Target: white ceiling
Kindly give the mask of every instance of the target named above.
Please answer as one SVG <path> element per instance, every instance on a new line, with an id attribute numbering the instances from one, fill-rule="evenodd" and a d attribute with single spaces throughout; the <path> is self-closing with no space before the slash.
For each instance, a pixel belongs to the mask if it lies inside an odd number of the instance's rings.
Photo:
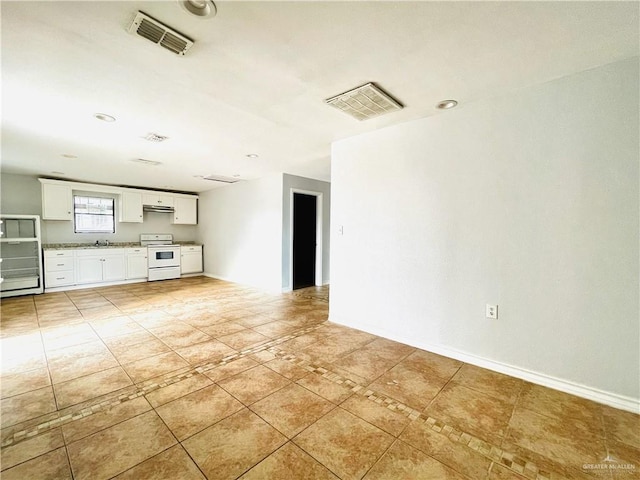
<path id="1" fill-rule="evenodd" d="M 217 2 L 218 16 L 204 20 L 187 14 L 175 0 L 150 2 L 131 1 L 1 2 L 2 50 L 2 172 L 44 175 L 83 181 L 200 192 L 220 185 L 194 176 L 212 174 L 251 179 L 273 172 L 285 172 L 329 181 L 331 141 L 389 125 L 427 116 L 450 114 L 433 108 L 441 99 L 456 98 L 461 108 L 479 99 L 503 95 L 510 91 L 639 54 L 638 2 Z M 324 104 L 324 99 L 367 82 L 376 82 L 406 106 L 402 111 L 360 122 Z M 195 40 L 195 44 L 183 58 L 126 31 L 139 9 Z M 141 138 L 152 132 L 170 137 L 157 145 Z M 100 122 L 92 116 L 99 111 L 117 117 L 116 123 Z M 161 166 L 145 166 L 129 161 L 138 158 L 160 161 Z M 249 153 L 260 154 L 257 160 L 245 157 Z"/>

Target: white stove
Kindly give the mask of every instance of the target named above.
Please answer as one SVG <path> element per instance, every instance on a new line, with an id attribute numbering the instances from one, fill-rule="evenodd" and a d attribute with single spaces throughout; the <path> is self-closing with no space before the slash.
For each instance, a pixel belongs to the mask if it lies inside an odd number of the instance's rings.
<path id="1" fill-rule="evenodd" d="M 180 245 L 173 244 L 173 238 L 171 234 L 140 234 L 140 240 L 141 246 L 147 246 L 148 252 L 148 281 L 180 278 L 181 265 L 180 264 Z"/>

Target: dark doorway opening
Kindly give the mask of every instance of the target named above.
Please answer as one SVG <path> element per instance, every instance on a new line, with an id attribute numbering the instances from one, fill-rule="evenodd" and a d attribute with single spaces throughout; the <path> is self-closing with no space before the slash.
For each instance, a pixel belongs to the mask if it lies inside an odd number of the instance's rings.
<path id="1" fill-rule="evenodd" d="M 293 289 L 298 289 L 315 285 L 316 265 L 316 230 L 317 226 L 316 217 L 317 213 L 316 196 L 298 193 L 294 193 L 293 200 Z"/>

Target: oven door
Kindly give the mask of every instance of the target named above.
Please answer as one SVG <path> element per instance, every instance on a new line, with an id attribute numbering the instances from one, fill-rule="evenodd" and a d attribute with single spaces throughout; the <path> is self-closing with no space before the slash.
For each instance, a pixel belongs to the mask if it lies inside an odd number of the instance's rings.
<path id="1" fill-rule="evenodd" d="M 154 246 L 152 247 L 148 247 L 148 267 L 152 268 L 171 267 L 180 266 L 180 246 Z"/>

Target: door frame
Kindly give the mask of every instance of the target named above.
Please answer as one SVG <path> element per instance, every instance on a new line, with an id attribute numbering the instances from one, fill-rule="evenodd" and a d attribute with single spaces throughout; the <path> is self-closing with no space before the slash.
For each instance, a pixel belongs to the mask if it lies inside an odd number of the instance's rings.
<path id="1" fill-rule="evenodd" d="M 293 288 L 293 276 L 294 270 L 293 257 L 294 213 L 294 194 L 298 193 L 316 197 L 316 238 L 315 261 L 315 286 L 322 286 L 323 278 L 323 210 L 323 192 L 312 191 L 295 188 L 290 188 L 289 235 L 289 287 L 292 292 Z"/>

